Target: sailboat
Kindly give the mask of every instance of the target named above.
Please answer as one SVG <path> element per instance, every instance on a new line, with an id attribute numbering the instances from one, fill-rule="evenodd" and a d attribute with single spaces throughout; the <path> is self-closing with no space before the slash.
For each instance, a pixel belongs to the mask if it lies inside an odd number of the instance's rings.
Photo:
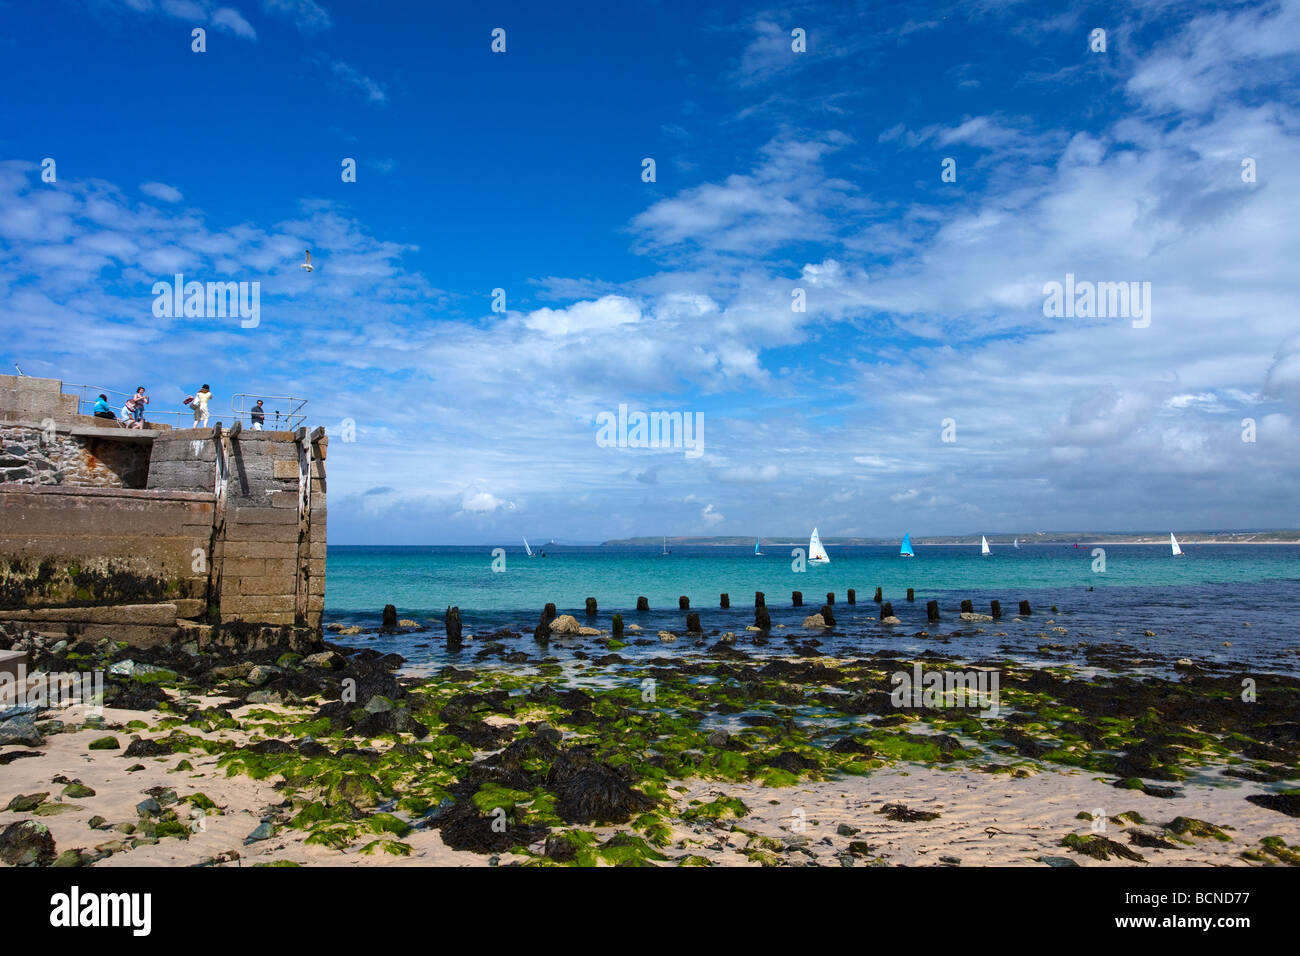
<path id="1" fill-rule="evenodd" d="M 761 552 L 759 539 L 760 538 L 756 537 L 754 551 L 754 556 L 762 556 L 763 552 Z"/>
<path id="2" fill-rule="evenodd" d="M 991 554 L 990 548 L 986 538 L 983 534 L 981 537 L 981 554 L 986 556 Z"/>
<path id="3" fill-rule="evenodd" d="M 1170 540 L 1172 556 L 1181 556 L 1183 553 L 1181 548 L 1175 537 L 1173 531 L 1170 534 Z"/>
<path id="4" fill-rule="evenodd" d="M 525 537 L 524 536 L 523 541 L 527 556 L 534 557 L 534 553 L 531 549 Z"/>
<path id="5" fill-rule="evenodd" d="M 666 535 L 663 539 L 663 549 L 662 554 L 667 555 L 671 553 L 671 549 L 666 548 Z"/>
<path id="6" fill-rule="evenodd" d="M 815 527 L 812 532 L 810 539 L 808 553 L 808 559 L 809 563 L 830 563 L 830 559 L 820 541 L 817 528 Z"/>
<path id="7" fill-rule="evenodd" d="M 910 533 L 905 533 L 900 549 L 900 556 L 907 557 L 913 557 L 914 555 L 913 547 L 910 538 Z"/>
<path id="8" fill-rule="evenodd" d="M 1018 538 L 1013 539 L 1013 546 L 1015 549 L 1019 549 L 1020 547 L 1018 542 Z"/>

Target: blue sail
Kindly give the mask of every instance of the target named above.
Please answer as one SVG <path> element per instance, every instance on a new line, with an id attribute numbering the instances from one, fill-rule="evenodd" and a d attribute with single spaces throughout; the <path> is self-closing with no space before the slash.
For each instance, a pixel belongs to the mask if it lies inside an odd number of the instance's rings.
<path id="1" fill-rule="evenodd" d="M 905 533 L 905 535 L 900 548 L 900 555 L 909 556 L 913 556 L 913 549 L 910 537 L 910 533 Z"/>

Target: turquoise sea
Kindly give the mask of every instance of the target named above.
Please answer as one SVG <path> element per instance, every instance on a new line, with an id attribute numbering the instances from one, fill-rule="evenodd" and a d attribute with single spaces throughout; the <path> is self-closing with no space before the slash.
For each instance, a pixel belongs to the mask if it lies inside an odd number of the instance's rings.
<path id="1" fill-rule="evenodd" d="M 1300 545 L 1198 545 L 1184 542 L 1185 555 L 1173 558 L 1167 545 L 1105 545 L 1105 572 L 1094 572 L 1094 546 L 1032 545 L 998 547 L 985 558 L 975 546 L 920 546 L 914 558 L 900 558 L 895 547 L 829 547 L 831 564 L 792 570 L 791 546 L 764 545 L 763 557 L 746 548 L 677 546 L 666 556 L 657 548 L 545 546 L 547 557 L 527 557 L 521 546 L 504 546 L 504 563 L 493 547 L 329 547 L 325 620 L 376 628 L 384 604 L 395 604 L 400 617 L 431 623 L 428 633 L 375 636 L 373 646 L 432 663 L 442 659 L 442 617 L 447 606 L 459 606 L 467 633 L 490 633 L 505 627 L 530 634 L 545 603 L 608 631 L 610 614 L 620 612 L 652 639 L 659 629 L 683 630 L 685 619 L 677 598 L 687 596 L 707 632 L 742 630 L 753 621 L 754 591 L 763 591 L 774 622 L 787 626 L 768 652 L 809 637 L 838 652 L 888 647 L 918 653 L 936 642 L 911 636 L 926 627 L 925 601 L 938 599 L 944 616 L 939 631 L 976 630 L 957 617 L 961 599 L 970 598 L 977 612 L 988 613 L 991 598 L 1000 600 L 1006 618 L 950 642 L 945 654 L 1031 653 L 1046 640 L 1060 644 L 1111 642 L 1166 656 L 1191 656 L 1287 672 L 1300 671 Z M 809 635 L 798 626 L 825 601 L 833 591 L 838 625 L 835 632 Z M 903 626 L 882 630 L 872 597 L 878 585 Z M 1031 601 L 1035 617 L 1017 626 L 1011 620 L 1021 599 Z M 685 652 L 695 641 L 661 646 L 656 640 L 646 653 Z M 585 598 L 598 599 L 597 619 L 586 621 Z M 649 598 L 650 613 L 635 613 L 637 596 Z M 794 590 L 802 591 L 804 607 L 791 606 Z M 731 610 L 718 607 L 722 592 L 730 594 Z M 857 605 L 847 606 L 848 589 L 856 589 Z M 903 600 L 908 587 L 915 589 L 915 603 Z"/>

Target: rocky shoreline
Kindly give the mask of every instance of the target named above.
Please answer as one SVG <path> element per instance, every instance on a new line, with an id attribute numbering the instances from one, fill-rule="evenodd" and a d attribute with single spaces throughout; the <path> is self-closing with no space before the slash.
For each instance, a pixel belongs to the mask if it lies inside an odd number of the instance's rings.
<path id="1" fill-rule="evenodd" d="M 71 643 L 9 632 L 0 643 L 27 651 L 32 670 L 105 672 L 103 714 L 87 716 L 84 706 L 8 708 L 0 718 L 0 861 L 7 865 L 839 865 L 1300 865 L 1300 680 L 1283 675 L 1216 673 L 1191 661 L 1167 662 L 1177 677 L 1122 673 L 1126 650 L 1112 649 L 1112 671 L 1094 674 L 1044 659 L 1038 667 L 997 659 L 966 661 L 934 650 L 912 657 L 882 648 L 849 658 L 771 652 L 762 634 L 714 635 L 700 646 L 633 662 L 618 655 L 619 642 L 602 632 L 583 636 L 591 652 L 561 661 L 516 631 L 468 639 L 465 667 L 449 664 L 428 675 L 405 674 L 401 656 L 325 642 L 311 653 L 170 647 L 133 649 L 108 641 Z M 981 668 L 1000 674 L 998 715 L 966 705 L 896 706 L 892 676 L 919 666 L 934 672 Z"/>

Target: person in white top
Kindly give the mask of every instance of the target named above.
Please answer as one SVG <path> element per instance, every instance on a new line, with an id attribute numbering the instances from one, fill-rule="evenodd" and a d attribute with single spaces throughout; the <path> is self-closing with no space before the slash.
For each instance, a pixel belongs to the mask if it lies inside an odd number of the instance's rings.
<path id="1" fill-rule="evenodd" d="M 195 427 L 207 427 L 209 419 L 208 403 L 212 396 L 208 385 L 204 384 L 196 394 L 192 403 Z"/>

